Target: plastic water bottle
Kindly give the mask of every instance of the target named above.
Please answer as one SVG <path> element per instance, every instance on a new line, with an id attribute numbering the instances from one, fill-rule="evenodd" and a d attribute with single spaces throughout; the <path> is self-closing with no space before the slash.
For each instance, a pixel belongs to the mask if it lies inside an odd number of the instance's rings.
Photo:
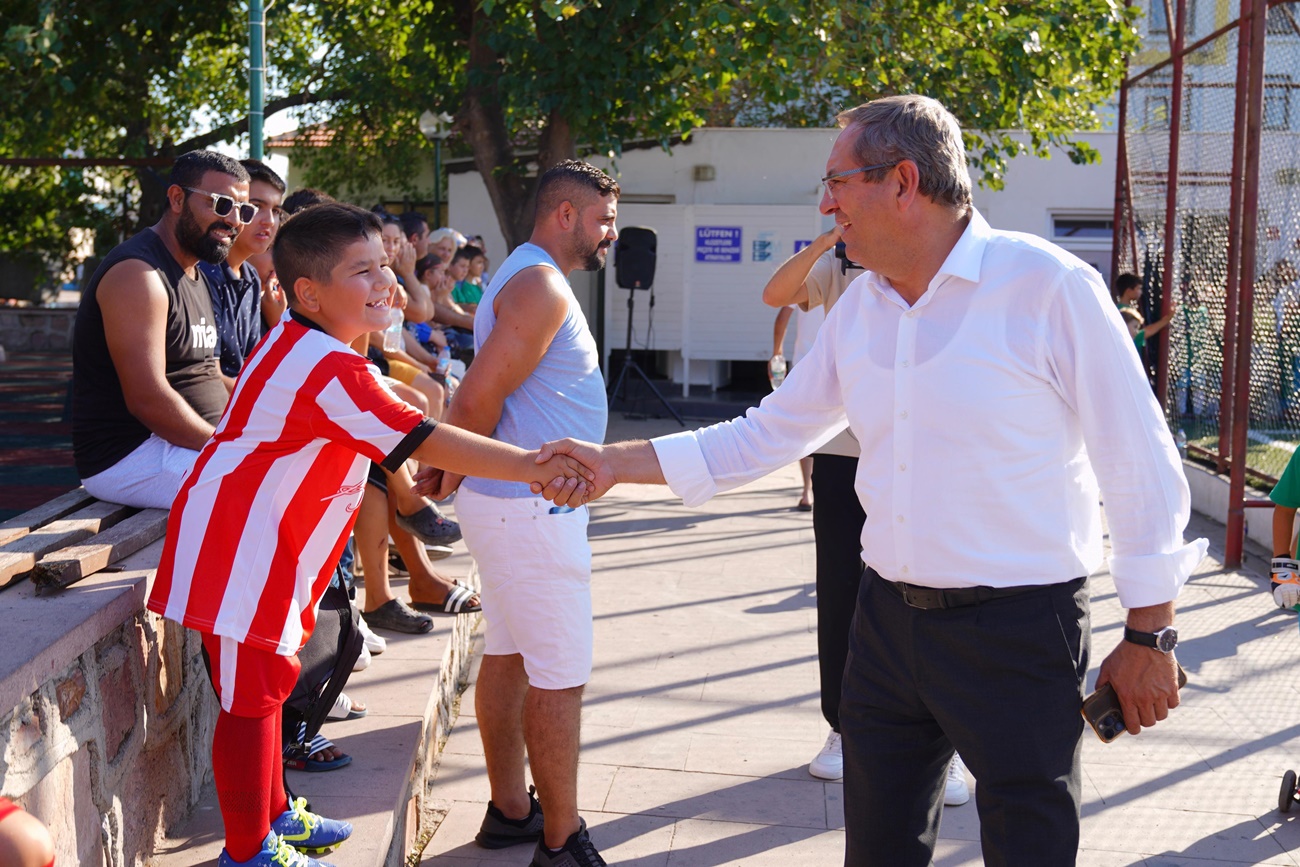
<path id="1" fill-rule="evenodd" d="M 768 374 L 771 385 L 774 390 L 780 386 L 784 380 L 787 372 L 787 365 L 783 355 L 777 354 L 770 359 L 768 367 Z"/>
<path id="2" fill-rule="evenodd" d="M 1188 438 L 1184 430 L 1180 428 L 1177 432 L 1175 438 L 1175 443 L 1180 457 L 1185 459 L 1187 455 Z"/>
<path id="3" fill-rule="evenodd" d="M 403 335 L 402 335 L 404 316 L 401 309 L 394 307 L 390 309 L 390 323 L 383 333 L 383 343 L 382 348 L 384 352 L 396 352 L 401 350 L 403 346 Z"/>
<path id="4" fill-rule="evenodd" d="M 437 354 L 437 362 L 435 372 L 439 375 L 445 376 L 448 372 L 450 368 L 451 360 L 449 349 L 446 347 L 441 347 Z"/>

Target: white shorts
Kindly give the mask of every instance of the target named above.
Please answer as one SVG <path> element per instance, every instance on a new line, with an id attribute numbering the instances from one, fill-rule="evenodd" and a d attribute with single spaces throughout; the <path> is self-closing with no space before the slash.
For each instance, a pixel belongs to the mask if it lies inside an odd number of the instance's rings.
<path id="1" fill-rule="evenodd" d="M 178 446 L 152 434 L 147 440 L 112 466 L 82 481 L 84 489 L 97 499 L 134 507 L 170 509 L 186 475 L 195 464 L 199 452 Z"/>
<path id="2" fill-rule="evenodd" d="M 591 676 L 593 639 L 591 593 L 591 551 L 587 536 L 589 513 L 585 506 L 569 511 L 554 513 L 550 502 L 539 497 L 499 498 L 476 493 L 462 486 L 457 493 L 455 511 L 466 545 L 477 563 L 482 583 L 481 601 L 485 622 L 485 653 L 491 655 L 521 654 L 530 685 L 542 689 L 560 690 L 585 685 Z"/>

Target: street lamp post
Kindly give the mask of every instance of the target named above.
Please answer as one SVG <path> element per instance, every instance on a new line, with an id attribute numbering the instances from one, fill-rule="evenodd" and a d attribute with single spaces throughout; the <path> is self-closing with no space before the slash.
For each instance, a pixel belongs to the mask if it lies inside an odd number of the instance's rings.
<path id="1" fill-rule="evenodd" d="M 250 0 L 249 5 L 250 93 L 249 130 L 250 140 L 249 157 L 256 160 L 263 160 L 264 84 L 264 40 L 265 10 L 262 0 Z"/>
<path id="2" fill-rule="evenodd" d="M 443 222 L 441 213 L 442 193 L 442 179 L 441 156 L 442 144 L 451 132 L 450 125 L 455 118 L 445 113 L 436 113 L 426 110 L 421 115 L 418 122 L 421 133 L 435 144 L 434 222 L 441 226 Z"/>

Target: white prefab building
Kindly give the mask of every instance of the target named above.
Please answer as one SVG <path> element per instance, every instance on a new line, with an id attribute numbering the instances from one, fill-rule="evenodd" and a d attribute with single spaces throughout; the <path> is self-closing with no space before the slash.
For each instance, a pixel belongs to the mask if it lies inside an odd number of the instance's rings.
<path id="1" fill-rule="evenodd" d="M 635 291 L 633 348 L 656 350 L 684 395 L 693 387 L 719 388 L 729 382 L 731 361 L 766 361 L 771 352 L 774 311 L 761 302 L 762 287 L 779 264 L 832 223 L 818 212 L 821 178 L 836 129 L 703 128 L 668 153 L 660 149 L 629 150 L 616 160 L 591 160 L 617 177 L 622 189 L 618 226 L 642 226 L 657 232 L 657 263 L 651 312 L 649 292 Z M 1054 240 L 1096 267 L 1109 282 L 1114 191 L 1114 133 L 1082 134 L 1103 156 L 1100 164 L 1076 166 L 1060 153 L 1050 160 L 1024 156 L 1011 162 L 1003 191 L 991 191 L 975 185 L 975 204 L 994 227 L 1031 233 Z M 625 346 L 628 290 L 617 287 L 611 266 L 604 278 L 575 272 L 572 282 L 590 322 L 599 334 L 605 358 Z M 482 234 L 494 264 L 502 259 L 507 249 L 479 174 L 471 170 L 449 174 L 449 224 L 468 234 Z"/>

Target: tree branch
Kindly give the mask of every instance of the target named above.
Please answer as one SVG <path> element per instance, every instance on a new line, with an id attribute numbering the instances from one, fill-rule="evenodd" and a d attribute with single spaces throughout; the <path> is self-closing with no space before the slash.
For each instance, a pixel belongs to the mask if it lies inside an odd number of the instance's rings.
<path id="1" fill-rule="evenodd" d="M 182 153 L 199 149 L 203 149 L 248 132 L 249 120 L 247 116 L 240 120 L 229 123 L 180 143 L 175 146 L 175 152 Z M 345 89 L 326 93 L 310 92 L 297 93 L 268 102 L 264 108 L 264 116 L 268 117 L 285 109 L 345 98 L 349 95 Z"/>

